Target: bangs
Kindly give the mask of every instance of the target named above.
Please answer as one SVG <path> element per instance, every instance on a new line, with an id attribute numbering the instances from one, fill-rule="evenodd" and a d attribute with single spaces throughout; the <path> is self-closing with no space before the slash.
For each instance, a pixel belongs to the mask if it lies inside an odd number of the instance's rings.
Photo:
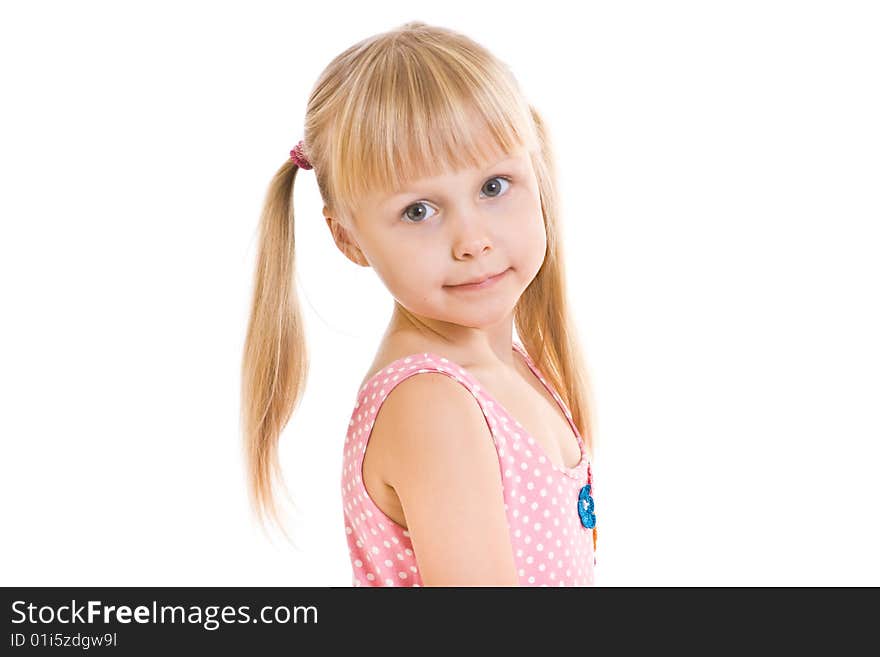
<path id="1" fill-rule="evenodd" d="M 355 92 L 345 101 L 337 126 L 344 126 L 335 135 L 330 159 L 332 195 L 344 212 L 353 217 L 370 196 L 392 194 L 416 180 L 470 167 L 482 167 L 523 148 L 534 151 L 538 143 L 528 105 L 523 102 L 512 77 L 490 60 L 484 60 L 475 53 L 456 53 L 457 58 L 448 58 L 448 53 L 435 52 L 428 48 L 414 48 L 409 44 L 399 44 L 379 54 L 366 71 L 353 72 Z"/>

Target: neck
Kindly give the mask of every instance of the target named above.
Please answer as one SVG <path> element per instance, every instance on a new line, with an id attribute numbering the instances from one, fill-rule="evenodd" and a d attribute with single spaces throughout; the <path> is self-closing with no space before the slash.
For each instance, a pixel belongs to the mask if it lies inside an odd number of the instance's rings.
<path id="1" fill-rule="evenodd" d="M 513 351 L 512 340 L 513 315 L 512 311 L 501 321 L 491 325 L 477 328 L 463 326 L 414 314 L 395 302 L 394 309 L 385 338 L 392 336 L 406 340 L 411 339 L 423 349 L 444 355 L 468 369 L 490 369 L 500 366 L 515 367 Z"/>

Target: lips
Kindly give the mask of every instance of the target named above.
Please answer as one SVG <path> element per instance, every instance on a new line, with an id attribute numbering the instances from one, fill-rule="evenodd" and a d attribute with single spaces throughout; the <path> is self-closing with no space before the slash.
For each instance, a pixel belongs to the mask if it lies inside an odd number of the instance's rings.
<path id="1" fill-rule="evenodd" d="M 493 274 L 483 275 L 480 277 L 461 283 L 449 286 L 450 287 L 457 287 L 469 285 L 477 285 L 498 277 L 505 273 L 508 269 L 505 269 Z"/>

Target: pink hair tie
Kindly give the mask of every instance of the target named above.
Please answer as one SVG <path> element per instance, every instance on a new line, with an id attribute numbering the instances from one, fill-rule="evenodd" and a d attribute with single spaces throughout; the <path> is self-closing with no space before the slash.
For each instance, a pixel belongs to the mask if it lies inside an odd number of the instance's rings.
<path id="1" fill-rule="evenodd" d="M 299 168 L 308 170 L 313 168 L 303 152 L 303 139 L 290 151 L 291 160 L 293 160 Z"/>

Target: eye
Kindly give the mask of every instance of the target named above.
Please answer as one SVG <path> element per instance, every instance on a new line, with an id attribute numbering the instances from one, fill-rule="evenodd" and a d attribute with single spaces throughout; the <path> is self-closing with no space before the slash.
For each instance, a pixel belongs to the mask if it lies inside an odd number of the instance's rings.
<path id="1" fill-rule="evenodd" d="M 420 201 L 407 207 L 404 211 L 403 216 L 408 223 L 423 223 L 424 221 L 425 212 L 423 209 L 419 212 L 411 213 L 410 211 L 414 209 L 427 208 L 428 206 L 422 201 Z"/>
<path id="2" fill-rule="evenodd" d="M 487 181 L 483 188 L 484 190 L 488 188 L 489 184 L 496 180 L 503 181 L 510 185 L 510 180 L 506 177 L 499 176 L 495 176 Z M 496 191 L 491 194 L 490 197 L 495 197 L 500 195 L 501 191 Z M 492 187 L 497 190 L 498 189 L 498 185 L 493 184 Z"/>
<path id="3" fill-rule="evenodd" d="M 426 214 L 424 209 L 420 210 L 418 209 L 430 207 L 423 200 L 413 204 L 405 208 L 402 216 L 407 223 L 423 223 L 426 221 Z M 483 186 L 482 190 L 489 190 L 488 195 L 489 198 L 496 198 L 502 194 L 501 188 L 504 187 L 493 181 L 503 181 L 509 187 L 511 183 L 510 177 L 502 176 L 495 176 L 487 180 Z M 429 217 L 433 215 L 427 215 Z"/>

